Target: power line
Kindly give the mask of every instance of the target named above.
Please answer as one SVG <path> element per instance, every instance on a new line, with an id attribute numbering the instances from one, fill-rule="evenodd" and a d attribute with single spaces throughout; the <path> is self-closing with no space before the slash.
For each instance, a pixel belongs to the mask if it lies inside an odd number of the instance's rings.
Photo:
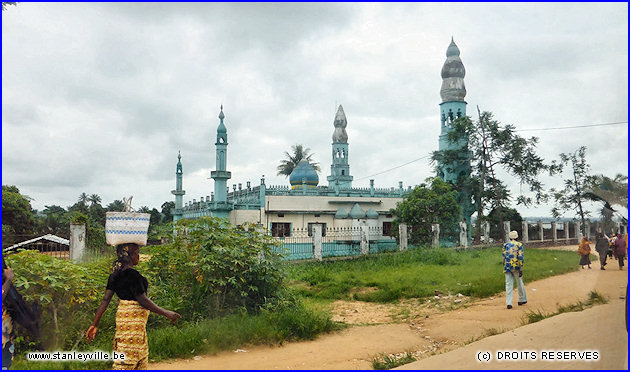
<path id="1" fill-rule="evenodd" d="M 356 179 L 357 181 L 360 180 L 375 176 L 394 170 L 402 167 L 415 162 L 421 160 L 430 156 L 431 155 L 428 155 L 421 157 L 408 162 L 403 164 L 386 170 L 378 173 L 366 176 L 359 178 Z"/>
<path id="2" fill-rule="evenodd" d="M 623 121 L 621 122 L 602 123 L 596 124 L 584 125 L 572 126 L 560 127 L 546 128 L 524 129 L 515 130 L 515 132 L 532 131 L 554 130 L 561 129 L 569 129 L 589 127 L 606 126 L 625 124 L 627 124 L 627 121 Z M 397 169 L 415 162 L 426 158 L 431 155 L 426 155 L 395 167 L 382 171 L 378 173 L 362 177 L 356 179 L 356 181 L 379 175 Z"/>
<path id="3" fill-rule="evenodd" d="M 524 129 L 515 130 L 515 132 L 532 131 L 557 130 L 555 129 L 570 129 L 579 128 L 590 127 L 605 126 L 616 125 L 625 124 L 629 123 L 626 120 L 622 122 L 602 123 L 598 124 L 582 125 L 576 126 L 558 127 L 546 128 Z"/>

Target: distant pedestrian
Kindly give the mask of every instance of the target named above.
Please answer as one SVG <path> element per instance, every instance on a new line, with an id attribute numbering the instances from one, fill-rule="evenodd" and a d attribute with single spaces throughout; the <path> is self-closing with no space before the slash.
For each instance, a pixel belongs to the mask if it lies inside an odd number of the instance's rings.
<path id="1" fill-rule="evenodd" d="M 519 296 L 518 303 L 519 306 L 527 303 L 527 298 L 525 288 L 522 277 L 523 276 L 524 254 L 523 243 L 516 241 L 518 234 L 516 231 L 510 231 L 509 235 L 508 235 L 511 241 L 504 244 L 502 252 L 505 278 L 506 282 L 506 297 L 507 309 L 512 309 L 512 302 L 514 287 L 514 281 L 516 281 Z"/>
<path id="2" fill-rule="evenodd" d="M 626 256 L 627 250 L 627 240 L 625 235 L 620 233 L 615 241 L 615 247 L 613 251 L 614 257 L 618 261 L 620 270 L 623 270 L 624 260 Z"/>
<path id="3" fill-rule="evenodd" d="M 609 239 L 609 245 L 608 256 L 611 260 L 612 259 L 614 255 L 613 254 L 615 246 L 616 236 L 615 232 L 614 234 L 613 232 L 611 236 Z"/>
<path id="4" fill-rule="evenodd" d="M 581 256 L 579 264 L 583 267 L 581 268 L 584 269 L 584 265 L 588 265 L 588 269 L 591 269 L 590 253 L 591 253 L 590 243 L 587 238 L 588 237 L 584 236 L 581 241 L 578 248 L 578 254 Z"/>
<path id="5" fill-rule="evenodd" d="M 607 262 L 607 255 L 609 247 L 609 242 L 607 238 L 605 237 L 604 233 L 599 233 L 596 239 L 596 242 L 595 249 L 598 253 L 600 262 L 600 268 L 601 270 L 605 270 L 604 266 L 606 266 Z"/>

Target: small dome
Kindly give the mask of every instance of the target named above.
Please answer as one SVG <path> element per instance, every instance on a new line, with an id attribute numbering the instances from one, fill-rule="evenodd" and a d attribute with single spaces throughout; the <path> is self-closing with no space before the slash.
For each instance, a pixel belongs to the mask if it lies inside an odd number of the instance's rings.
<path id="1" fill-rule="evenodd" d="M 452 38 L 451 42 L 448 48 L 447 49 L 446 56 L 449 57 L 454 56 L 458 56 L 460 55 L 460 51 L 456 44 L 454 43 L 454 39 Z"/>
<path id="2" fill-rule="evenodd" d="M 369 208 L 369 209 L 366 214 L 367 218 L 370 219 L 377 219 L 378 217 L 378 212 L 376 212 L 374 208 Z"/>
<path id="3" fill-rule="evenodd" d="M 358 219 L 365 218 L 366 214 L 358 204 L 359 203 L 355 203 L 355 204 L 352 208 L 349 213 L 349 216 L 353 219 Z"/>
<path id="4" fill-rule="evenodd" d="M 335 218 L 338 219 L 344 219 L 348 217 L 348 212 L 342 207 L 340 207 L 335 214 Z"/>
<path id="5" fill-rule="evenodd" d="M 225 117 L 224 113 L 223 112 L 223 108 L 221 104 L 221 110 L 219 115 L 220 123 L 217 129 L 217 132 L 220 133 L 227 133 L 227 130 L 225 126 L 223 121 Z"/>
<path id="6" fill-rule="evenodd" d="M 303 179 L 305 181 L 306 185 L 310 187 L 317 187 L 319 181 L 319 177 L 317 173 L 311 164 L 307 160 L 303 159 L 298 164 L 290 175 L 289 180 L 292 187 L 294 189 L 302 186 Z"/>

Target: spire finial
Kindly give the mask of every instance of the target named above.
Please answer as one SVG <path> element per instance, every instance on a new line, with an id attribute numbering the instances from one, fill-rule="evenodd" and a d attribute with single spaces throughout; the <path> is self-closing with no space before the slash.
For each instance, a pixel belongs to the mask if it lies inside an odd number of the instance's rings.
<path id="1" fill-rule="evenodd" d="M 179 149 L 178 151 L 178 160 L 182 159 L 181 158 L 181 153 Z"/>
<path id="2" fill-rule="evenodd" d="M 221 109 L 220 113 L 219 115 L 219 119 L 222 121 L 223 120 L 225 116 L 223 112 L 223 106 L 222 103 L 220 107 Z"/>

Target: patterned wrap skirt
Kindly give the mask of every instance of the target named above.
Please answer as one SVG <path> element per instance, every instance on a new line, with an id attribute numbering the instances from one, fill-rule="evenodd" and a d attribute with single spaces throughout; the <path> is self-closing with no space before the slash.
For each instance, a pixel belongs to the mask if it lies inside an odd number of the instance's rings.
<path id="1" fill-rule="evenodd" d="M 115 369 L 146 369 L 146 365 L 148 358 L 148 342 L 146 330 L 146 325 L 150 311 L 141 306 L 137 301 L 127 300 L 120 300 L 118 306 L 116 317 L 116 330 L 113 345 L 113 350 L 119 353 L 125 353 L 125 357 L 124 361 L 117 361 L 113 364 Z"/>

